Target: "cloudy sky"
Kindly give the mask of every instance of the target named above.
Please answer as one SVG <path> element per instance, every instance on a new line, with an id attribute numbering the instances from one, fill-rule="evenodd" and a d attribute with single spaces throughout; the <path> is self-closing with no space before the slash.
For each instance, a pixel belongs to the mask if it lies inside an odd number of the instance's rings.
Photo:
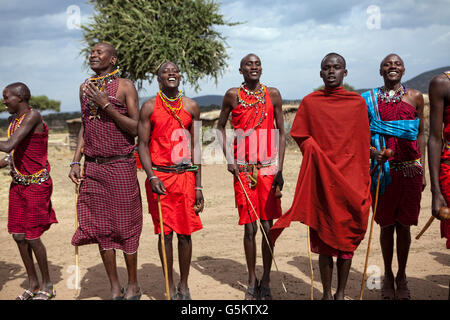
<path id="1" fill-rule="evenodd" d="M 368 1 L 354 0 L 339 1 L 325 0 L 304 1 L 294 0 L 247 0 L 241 1 L 221 0 L 221 12 L 228 21 L 246 22 L 237 26 L 219 28 L 228 43 L 229 67 L 216 86 L 209 78 L 201 82 L 201 91 L 195 92 L 189 87 L 184 88 L 187 95 L 192 97 L 211 94 L 223 94 L 228 88 L 239 85 L 242 79 L 238 71 L 240 58 L 252 51 L 260 56 L 263 66 L 262 83 L 279 88 L 284 99 L 300 99 L 322 83 L 319 74 L 320 61 L 328 52 L 338 52 L 346 58 L 349 74 L 345 81 L 357 88 L 380 86 L 381 78 L 378 73 L 379 64 L 383 57 L 392 52 L 398 53 L 405 61 L 406 71 L 405 80 L 432 69 L 450 65 L 450 0 L 372 0 Z M 93 13 L 92 7 L 84 1 L 48 0 L 0 0 L 0 84 L 2 88 L 11 82 L 22 81 L 29 85 L 33 95 L 46 95 L 61 102 L 61 112 L 79 111 L 78 95 L 79 84 L 90 74 L 83 66 L 83 60 L 79 53 L 82 47 L 82 30 L 75 28 L 79 11 L 82 24 L 88 22 Z M 157 89 L 155 84 L 146 84 L 140 96 L 153 96 Z"/>

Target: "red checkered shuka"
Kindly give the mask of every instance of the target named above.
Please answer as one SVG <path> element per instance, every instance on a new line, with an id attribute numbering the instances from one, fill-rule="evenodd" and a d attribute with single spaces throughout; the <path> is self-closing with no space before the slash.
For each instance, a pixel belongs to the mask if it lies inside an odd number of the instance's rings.
<path id="1" fill-rule="evenodd" d="M 72 244 L 76 246 L 95 243 L 99 244 L 101 250 L 119 249 L 128 254 L 136 253 L 139 245 L 139 239 L 142 229 L 142 207 L 140 190 L 137 178 L 136 157 L 122 158 L 100 164 L 93 162 L 85 162 L 85 175 L 80 187 L 77 207 L 79 227 L 72 239 Z M 133 153 L 134 147 L 134 138 L 121 130 L 103 110 L 99 110 L 100 118 L 90 118 L 90 110 L 85 100 L 82 104 L 83 125 L 84 123 L 85 154 L 94 157 L 98 156 L 107 157 Z M 121 104 L 115 97 L 118 88 L 119 78 L 105 85 L 107 93 L 110 97 L 111 107 L 115 107 L 121 114 L 126 114 L 128 108 Z"/>
<path id="2" fill-rule="evenodd" d="M 412 177 L 404 177 L 402 171 L 390 170 L 392 181 L 387 187 L 384 194 L 380 195 L 375 220 L 382 227 L 394 224 L 396 221 L 404 225 L 417 225 L 420 208 L 423 175 L 418 174 Z M 417 139 L 413 141 L 391 136 L 386 136 L 386 148 L 392 149 L 395 153 L 393 158 L 389 159 L 390 162 L 395 161 L 401 162 L 415 160 L 421 157 L 418 147 L 418 143 Z M 406 102 L 402 101 L 398 103 L 387 103 L 378 99 L 379 110 L 381 119 L 385 121 L 400 120 L 412 120 L 417 118 L 417 111 L 414 107 Z M 375 201 L 374 193 L 371 201 Z"/>
<path id="3" fill-rule="evenodd" d="M 50 228 L 51 224 L 58 222 L 51 201 L 51 196 L 53 187 L 51 178 L 40 184 L 21 185 L 11 182 L 9 194 L 8 227 L 9 234 L 25 234 L 25 238 L 29 240 L 39 238 L 44 232 Z M 41 133 L 34 133 L 30 134 L 21 141 L 14 150 L 13 156 L 14 166 L 22 175 L 31 175 L 45 168 L 50 172 L 50 165 L 47 159 L 48 145 L 48 127 L 44 122 L 44 131 Z"/>

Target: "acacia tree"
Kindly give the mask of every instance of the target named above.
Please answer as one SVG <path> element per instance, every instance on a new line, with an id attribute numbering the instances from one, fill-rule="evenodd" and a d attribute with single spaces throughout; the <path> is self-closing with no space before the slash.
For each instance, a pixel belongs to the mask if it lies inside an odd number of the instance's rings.
<path id="1" fill-rule="evenodd" d="M 95 10 L 94 16 L 89 24 L 83 26 L 85 47 L 81 52 L 85 57 L 87 63 L 90 50 L 96 42 L 106 42 L 114 46 L 118 53 L 118 63 L 123 76 L 135 82 L 140 89 L 145 80 L 152 82 L 161 63 L 168 60 L 172 61 L 178 65 L 184 78 L 195 90 L 199 89 L 198 80 L 205 77 L 209 77 L 217 81 L 227 66 L 226 39 L 214 28 L 218 26 L 231 26 L 237 24 L 225 21 L 219 10 L 219 5 L 211 0 L 136 0 L 132 1 L 114 0 L 90 0 Z"/>

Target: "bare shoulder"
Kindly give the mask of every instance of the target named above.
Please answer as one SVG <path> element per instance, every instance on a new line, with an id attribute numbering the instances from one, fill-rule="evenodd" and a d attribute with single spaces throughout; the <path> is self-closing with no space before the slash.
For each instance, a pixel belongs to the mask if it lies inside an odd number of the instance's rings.
<path id="1" fill-rule="evenodd" d="M 238 88 L 236 87 L 231 87 L 233 88 L 228 89 L 225 94 L 224 98 L 232 98 L 237 97 L 238 92 Z"/>
<path id="2" fill-rule="evenodd" d="M 420 100 L 421 98 L 423 101 L 423 96 L 422 92 L 418 91 L 420 90 L 412 89 L 407 89 L 407 94 L 412 98 L 415 100 L 418 99 Z"/>
<path id="3" fill-rule="evenodd" d="M 274 96 L 276 95 L 281 96 L 281 94 L 279 90 L 277 88 L 273 87 L 267 87 L 267 91 L 268 89 L 269 94 Z"/>
<path id="4" fill-rule="evenodd" d="M 147 110 L 149 109 L 153 110 L 155 103 L 156 100 L 156 96 L 155 96 L 153 97 L 152 97 L 144 102 L 141 108 L 141 110 Z"/>
<path id="5" fill-rule="evenodd" d="M 199 107 L 197 102 L 193 99 L 185 96 L 182 97 L 184 106 L 193 108 L 197 108 Z"/>
<path id="6" fill-rule="evenodd" d="M 119 86 L 125 89 L 126 90 L 136 90 L 136 89 L 133 82 L 131 80 L 124 78 L 119 78 Z"/>

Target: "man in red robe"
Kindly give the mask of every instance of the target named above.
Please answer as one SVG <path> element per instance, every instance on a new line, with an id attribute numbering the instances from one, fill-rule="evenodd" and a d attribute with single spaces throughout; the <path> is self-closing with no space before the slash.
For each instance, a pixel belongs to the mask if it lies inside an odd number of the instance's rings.
<path id="1" fill-rule="evenodd" d="M 450 205 L 450 70 L 434 77 L 431 82 L 429 87 L 430 109 L 430 134 L 428 142 L 429 165 L 432 197 L 432 215 L 439 219 L 439 208 Z M 450 220 L 441 220 L 441 237 L 446 238 L 446 247 L 450 250 Z M 442 131 L 445 142 L 442 141 Z"/>
<path id="2" fill-rule="evenodd" d="M 347 74 L 345 59 L 336 53 L 330 53 L 322 59 L 320 75 L 324 82 L 325 88 L 307 95 L 302 101 L 293 123 L 291 134 L 301 149 L 303 157 L 292 206 L 277 222 L 271 229 L 272 240 L 275 241 L 284 228 L 289 226 L 291 221 L 299 221 L 310 227 L 311 239 L 311 250 L 319 255 L 319 262 L 323 291 L 323 299 L 333 299 L 331 288 L 333 265 L 333 256 L 337 257 L 338 285 L 334 299 L 344 299 L 344 292 L 351 264 L 353 254 L 365 235 L 371 202 L 369 168 L 370 146 L 370 130 L 365 102 L 358 94 L 345 90 L 342 86 L 344 78 Z"/>
<path id="3" fill-rule="evenodd" d="M 72 245 L 77 246 L 95 243 L 98 244 L 102 260 L 110 282 L 112 300 L 138 300 L 142 295 L 137 279 L 137 253 L 142 226 L 142 206 L 140 190 L 137 178 L 136 159 L 134 155 L 135 144 L 134 140 L 137 133 L 137 125 L 139 113 L 137 92 L 132 82 L 119 76 L 119 71 L 116 66 L 117 54 L 115 48 L 106 43 L 98 43 L 92 49 L 89 60 L 91 68 L 96 74 L 80 86 L 80 95 L 82 122 L 77 145 L 69 175 L 70 179 L 79 186 L 79 195 L 77 205 L 79 227 L 72 238 Z M 122 250 L 124 255 L 128 272 L 128 283 L 125 293 L 119 282 L 116 264 L 116 250 Z M 80 161 L 84 154 L 85 159 L 83 173 Z"/>
<path id="4" fill-rule="evenodd" d="M 249 300 L 261 299 L 268 300 L 272 298 L 269 285 L 272 259 L 272 247 L 269 240 L 269 232 L 274 220 L 281 216 L 281 196 L 277 190 L 282 190 L 284 182 L 282 175 L 285 145 L 285 135 L 282 108 L 282 100 L 278 89 L 260 84 L 262 69 L 260 58 L 252 53 L 241 59 L 240 71 L 244 79 L 244 83 L 238 88 L 230 88 L 225 95 L 217 127 L 222 141 L 226 141 L 225 126 L 231 112 L 234 132 L 236 139 L 233 159 L 228 159 L 228 171 L 234 175 L 235 198 L 239 214 L 239 224 L 244 226 L 244 246 L 249 277 L 248 282 L 248 288 L 245 298 Z M 259 284 L 255 274 L 256 254 L 256 245 L 255 238 L 257 230 L 257 220 L 261 225 L 263 233 L 262 240 L 262 251 L 264 272 Z M 228 147 L 226 143 L 222 143 L 226 156 Z"/>
<path id="5" fill-rule="evenodd" d="M 53 298 L 56 293 L 49 275 L 46 249 L 40 238 L 43 233 L 50 228 L 51 224 L 58 223 L 52 206 L 51 197 L 53 186 L 50 174 L 50 165 L 47 159 L 48 143 L 48 129 L 39 112 L 29 105 L 30 91 L 24 83 L 14 83 L 7 86 L 3 92 L 3 102 L 7 110 L 11 115 L 7 141 L 0 141 L 0 151 L 10 153 L 10 164 L 12 180 L 9 195 L 8 230 L 16 242 L 28 276 L 28 287 L 23 294 L 19 296 L 17 300 L 27 300 L 32 299 L 47 300 Z M 42 286 L 40 286 L 33 260 L 32 253 L 34 253 L 42 275 Z"/>
<path id="6" fill-rule="evenodd" d="M 161 234 L 158 207 L 158 195 L 160 199 L 164 232 L 164 242 L 167 259 L 168 279 L 171 299 L 178 300 L 191 300 L 188 284 L 188 280 L 192 253 L 192 243 L 191 234 L 203 227 L 198 213 L 203 210 L 203 200 L 200 165 L 195 160 L 195 153 L 193 149 L 197 136 L 194 130 L 194 121 L 199 120 L 200 111 L 196 101 L 182 95 L 178 89 L 181 77 L 178 67 L 173 62 L 164 62 L 158 72 L 158 80 L 161 90 L 157 95 L 144 103 L 141 110 L 138 127 L 139 142 L 138 147 L 141 164 L 147 175 L 146 186 L 148 206 L 154 225 L 155 234 Z M 174 231 L 178 236 L 178 243 L 180 274 L 180 282 L 176 287 L 173 280 L 173 252 L 172 241 Z M 163 255 L 160 236 L 158 246 L 161 261 L 163 262 Z"/>

